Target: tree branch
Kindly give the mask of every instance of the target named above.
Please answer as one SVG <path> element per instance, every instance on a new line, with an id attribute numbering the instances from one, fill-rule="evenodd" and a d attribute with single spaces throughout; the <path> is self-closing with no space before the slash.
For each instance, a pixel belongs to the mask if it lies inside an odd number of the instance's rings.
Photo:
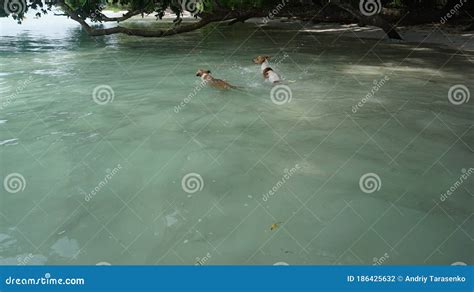
<path id="1" fill-rule="evenodd" d="M 387 35 L 391 39 L 397 39 L 402 40 L 402 38 L 397 31 L 395 26 L 390 24 L 387 20 L 384 19 L 381 15 L 377 14 L 373 16 L 366 16 L 361 13 L 348 4 L 342 3 L 338 0 L 331 0 L 330 3 L 340 8 L 347 12 L 360 21 L 361 24 L 366 25 L 370 25 L 382 28 Z"/>
<path id="2" fill-rule="evenodd" d="M 247 20 L 253 17 L 257 17 L 258 16 L 254 13 L 249 13 L 244 15 L 243 15 L 236 18 L 228 23 L 228 25 L 232 25 L 239 22 L 243 23 Z"/>
<path id="3" fill-rule="evenodd" d="M 136 28 L 130 28 L 119 26 L 108 28 L 96 28 L 92 27 L 83 19 L 70 7 L 63 0 L 59 0 L 58 3 L 67 15 L 72 19 L 79 23 L 86 31 L 90 36 L 101 36 L 121 33 L 134 36 L 149 37 L 162 37 L 194 31 L 208 25 L 209 23 L 229 20 L 238 16 L 231 12 L 226 15 L 216 16 L 208 16 L 201 19 L 200 21 L 163 30 L 151 30 Z M 131 13 L 126 16 L 129 18 L 132 13 Z"/>
<path id="4" fill-rule="evenodd" d="M 105 15 L 101 13 L 100 16 L 100 20 L 106 22 L 119 22 L 124 21 L 134 16 L 142 13 L 142 11 L 138 10 L 134 11 L 129 11 L 121 16 L 122 17 L 108 17 Z"/>

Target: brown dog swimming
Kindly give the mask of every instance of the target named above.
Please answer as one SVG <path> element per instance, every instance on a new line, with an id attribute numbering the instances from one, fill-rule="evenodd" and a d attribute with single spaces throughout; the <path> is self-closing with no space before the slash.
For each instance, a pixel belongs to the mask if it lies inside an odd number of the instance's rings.
<path id="1" fill-rule="evenodd" d="M 282 81 L 280 77 L 270 66 L 268 60 L 272 57 L 268 56 L 258 56 L 252 60 L 256 64 L 262 65 L 261 66 L 261 68 L 263 76 L 265 80 L 269 80 L 272 83 L 278 83 Z"/>
<path id="2" fill-rule="evenodd" d="M 211 74 L 211 71 L 207 70 L 200 69 L 196 72 L 196 76 L 201 77 L 202 81 L 211 86 L 218 89 L 225 90 L 237 88 L 238 87 L 234 86 L 223 80 L 214 78 Z"/>

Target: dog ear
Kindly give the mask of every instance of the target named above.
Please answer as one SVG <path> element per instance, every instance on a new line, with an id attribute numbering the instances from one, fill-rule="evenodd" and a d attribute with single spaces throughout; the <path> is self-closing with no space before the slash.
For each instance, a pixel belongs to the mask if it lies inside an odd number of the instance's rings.
<path id="1" fill-rule="evenodd" d="M 264 56 L 265 59 L 269 60 L 273 57 L 266 55 L 268 56 Z"/>
<path id="2" fill-rule="evenodd" d="M 211 74 L 211 72 L 212 71 L 209 70 L 205 71 L 207 74 Z"/>

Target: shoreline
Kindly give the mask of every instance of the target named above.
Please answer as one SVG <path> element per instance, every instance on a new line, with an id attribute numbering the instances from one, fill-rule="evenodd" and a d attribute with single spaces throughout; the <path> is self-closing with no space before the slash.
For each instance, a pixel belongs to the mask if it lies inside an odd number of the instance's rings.
<path id="1" fill-rule="evenodd" d="M 393 40 L 393 42 L 405 43 L 424 44 L 438 45 L 461 51 L 474 52 L 474 32 L 468 32 L 462 31 L 458 28 L 454 27 L 444 27 L 441 29 L 436 25 L 418 25 L 414 26 L 402 26 L 396 28 L 403 38 L 403 41 Z M 368 26 L 360 27 L 356 24 L 342 25 L 344 24 L 316 24 L 304 31 L 327 34 L 341 34 L 345 37 L 364 39 L 381 40 L 389 40 L 383 30 L 377 27 Z"/>
<path id="2" fill-rule="evenodd" d="M 421 43 L 444 46 L 452 49 L 470 52 L 474 52 L 474 32 L 463 31 L 458 27 L 453 27 L 445 26 L 441 29 L 439 24 L 424 24 L 426 25 L 404 26 L 397 27 L 398 32 L 402 35 L 404 41 L 393 41 L 403 43 Z M 294 21 L 286 18 L 276 18 L 264 23 L 262 18 L 252 18 L 246 21 L 258 25 L 266 25 L 276 27 L 285 27 L 292 23 L 299 23 L 305 27 L 302 31 L 320 34 L 326 34 L 341 35 L 345 37 L 373 40 L 389 40 L 384 32 L 381 28 L 370 26 L 361 27 L 356 24 L 349 24 L 327 23 L 307 24 L 306 22 L 298 20 Z M 147 20 L 156 21 L 156 17 L 152 14 L 143 16 L 134 16 L 129 20 Z M 120 16 L 128 11 L 116 11 L 116 12 L 105 10 L 103 13 L 110 17 Z M 183 16 L 183 21 L 192 21 L 196 19 L 186 12 Z M 163 20 L 171 20 L 177 17 L 173 14 L 167 13 L 163 16 Z"/>

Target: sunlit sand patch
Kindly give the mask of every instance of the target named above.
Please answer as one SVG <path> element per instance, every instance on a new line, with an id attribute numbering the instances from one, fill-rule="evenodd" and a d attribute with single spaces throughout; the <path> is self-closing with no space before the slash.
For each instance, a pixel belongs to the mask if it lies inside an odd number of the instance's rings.
<path id="1" fill-rule="evenodd" d="M 390 74 L 391 72 L 400 73 L 404 73 L 423 74 L 431 76 L 435 76 L 445 78 L 462 78 L 462 76 L 458 74 L 448 73 L 442 71 L 442 70 L 427 68 L 420 67 L 400 66 L 380 67 L 382 66 L 357 65 L 350 65 L 343 69 L 343 73 L 350 74 L 354 74 L 361 75 L 359 74 L 372 75 L 377 75 L 377 76 Z"/>
<path id="2" fill-rule="evenodd" d="M 314 164 L 305 161 L 303 162 L 299 162 L 300 170 L 299 168 L 298 173 L 300 173 L 310 175 L 321 175 L 325 173 L 321 167 L 318 167 Z"/>
<path id="3" fill-rule="evenodd" d="M 304 32 L 308 32 L 325 33 L 330 32 L 328 33 L 335 32 L 353 32 L 351 31 L 360 32 L 369 32 L 378 31 L 382 32 L 382 30 L 378 28 L 374 27 L 367 26 L 365 27 L 360 27 L 355 24 L 351 24 L 353 25 L 340 25 L 336 26 L 332 25 L 319 25 L 316 27 L 304 29 L 301 30 Z"/>
<path id="4" fill-rule="evenodd" d="M 174 212 L 170 214 L 165 217 L 165 221 L 167 226 L 170 227 L 174 225 L 179 221 L 177 217 L 178 214 L 179 216 L 179 212 L 180 211 L 176 210 Z"/>
<path id="5" fill-rule="evenodd" d="M 433 49 L 424 47 L 418 47 L 414 48 L 411 48 L 412 51 L 420 51 L 422 52 L 433 51 Z"/>
<path id="6" fill-rule="evenodd" d="M 61 238 L 54 243 L 51 248 L 53 253 L 65 258 L 73 258 L 78 255 L 79 249 L 79 245 L 78 241 L 74 239 L 70 239 L 66 236 Z"/>

